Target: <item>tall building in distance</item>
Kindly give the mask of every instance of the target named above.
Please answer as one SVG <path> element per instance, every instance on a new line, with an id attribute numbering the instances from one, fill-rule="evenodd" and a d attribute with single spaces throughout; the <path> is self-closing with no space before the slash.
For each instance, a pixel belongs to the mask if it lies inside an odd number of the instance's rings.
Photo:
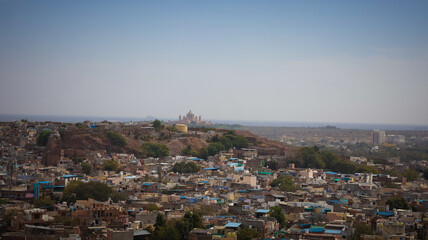
<path id="1" fill-rule="evenodd" d="M 405 137 L 402 135 L 386 135 L 385 131 L 378 130 L 374 130 L 372 133 L 372 143 L 375 145 L 381 145 L 385 143 L 391 144 L 400 145 L 405 143 Z"/>
<path id="2" fill-rule="evenodd" d="M 212 123 L 209 121 L 202 121 L 202 117 L 199 115 L 200 116 L 196 116 L 191 110 L 185 115 L 179 115 L 179 117 L 178 121 L 173 121 L 172 123 L 180 124 L 193 125 L 209 125 Z"/>
<path id="3" fill-rule="evenodd" d="M 405 142 L 405 137 L 402 135 L 387 135 L 386 138 L 386 142 L 389 144 L 393 144 L 397 145 L 404 144 Z"/>
<path id="4" fill-rule="evenodd" d="M 375 145 L 380 145 L 384 144 L 386 140 L 386 136 L 385 131 L 378 130 L 374 130 L 372 133 L 372 143 Z"/>

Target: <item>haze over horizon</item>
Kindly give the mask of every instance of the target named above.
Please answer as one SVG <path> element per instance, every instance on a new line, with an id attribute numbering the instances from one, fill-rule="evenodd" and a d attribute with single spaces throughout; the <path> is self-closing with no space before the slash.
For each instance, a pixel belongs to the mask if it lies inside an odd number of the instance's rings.
<path id="1" fill-rule="evenodd" d="M 190 1 L 132 1 L 125 3 L 102 1 L 1 1 L 0 9 L 0 114 L 133 117 L 143 118 L 149 115 L 164 118 L 175 118 L 191 110 L 204 119 L 259 121 L 324 122 L 406 124 L 428 125 L 428 93 L 428 1 L 364 1 L 354 2 L 332 1 L 327 2 L 306 1 L 218 1 L 212 2 Z"/>

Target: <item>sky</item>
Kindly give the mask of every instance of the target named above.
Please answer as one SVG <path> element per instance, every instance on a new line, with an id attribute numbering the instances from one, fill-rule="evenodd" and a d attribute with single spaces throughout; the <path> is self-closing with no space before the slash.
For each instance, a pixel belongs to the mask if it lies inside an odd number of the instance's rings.
<path id="1" fill-rule="evenodd" d="M 407 124 L 428 125 L 428 1 L 368 1 L 248 1 L 227 0 L 205 1 L 29 1 L 1 0 L 0 7 L 0 114 L 132 117 L 156 116 L 162 118 L 177 118 L 191 110 L 204 119 L 240 120 Z"/>

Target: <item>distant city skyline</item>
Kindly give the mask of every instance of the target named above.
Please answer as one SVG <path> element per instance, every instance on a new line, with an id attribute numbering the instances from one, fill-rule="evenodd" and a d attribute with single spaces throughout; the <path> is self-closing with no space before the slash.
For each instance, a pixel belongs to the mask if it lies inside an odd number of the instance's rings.
<path id="1" fill-rule="evenodd" d="M 190 110 L 208 120 L 303 122 L 325 122 L 428 125 L 428 93 L 428 1 L 361 1 L 355 2 L 333 1 L 324 2 L 308 1 L 216 1 L 209 2 L 193 1 L 130 1 L 126 3 L 106 1 L 1 1 L 0 9 L 0 114 L 142 118 L 150 116 L 166 119 L 174 119 Z"/>

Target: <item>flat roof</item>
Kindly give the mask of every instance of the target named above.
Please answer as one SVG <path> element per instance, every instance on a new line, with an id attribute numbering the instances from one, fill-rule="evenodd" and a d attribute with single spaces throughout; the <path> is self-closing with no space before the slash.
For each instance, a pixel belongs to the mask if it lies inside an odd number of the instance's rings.
<path id="1" fill-rule="evenodd" d="M 226 224 L 225 227 L 237 228 L 243 223 L 232 222 L 230 222 Z"/>
<path id="2" fill-rule="evenodd" d="M 271 211 L 267 209 L 259 209 L 254 212 L 259 213 L 268 213 Z"/>

